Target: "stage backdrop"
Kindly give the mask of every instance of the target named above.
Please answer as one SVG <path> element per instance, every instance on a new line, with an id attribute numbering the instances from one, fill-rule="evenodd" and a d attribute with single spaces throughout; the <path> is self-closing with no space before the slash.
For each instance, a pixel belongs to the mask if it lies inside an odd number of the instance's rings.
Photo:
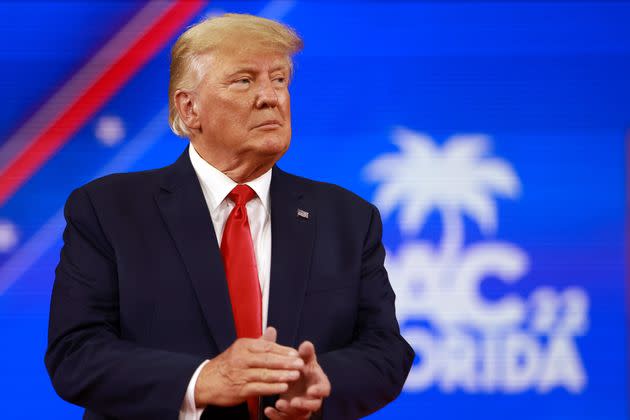
<path id="1" fill-rule="evenodd" d="M 295 27 L 305 40 L 305 50 L 297 58 L 292 94 L 294 134 L 290 151 L 279 163 L 284 170 L 344 186 L 378 205 L 383 218 L 388 271 L 397 294 L 397 309 L 402 331 L 418 354 L 401 397 L 372 418 L 477 419 L 628 419 L 628 354 L 626 266 L 626 138 L 630 124 L 630 5 L 619 2 L 342 2 L 287 1 L 77 2 L 8 2 L 0 4 L 0 272 L 0 394 L 4 419 L 79 418 L 81 410 L 56 397 L 43 366 L 50 293 L 64 226 L 62 207 L 73 188 L 105 174 L 164 166 L 175 160 L 187 143 L 171 134 L 166 122 L 169 51 L 175 36 L 191 23 L 223 11 L 246 12 L 279 20 Z"/>

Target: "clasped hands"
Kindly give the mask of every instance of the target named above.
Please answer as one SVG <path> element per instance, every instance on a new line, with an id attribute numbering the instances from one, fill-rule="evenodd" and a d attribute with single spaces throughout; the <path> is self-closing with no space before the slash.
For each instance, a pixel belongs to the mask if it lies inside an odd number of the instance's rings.
<path id="1" fill-rule="evenodd" d="M 324 398 L 329 396 L 331 388 L 330 382 L 318 363 L 313 344 L 307 341 L 303 342 L 297 350 L 276 344 L 277 332 L 273 327 L 268 327 L 262 336 L 257 339 L 242 338 L 237 340 L 225 351 L 204 365 L 197 380 L 195 388 L 195 400 L 197 407 L 204 407 L 208 405 L 231 406 L 239 404 L 251 397 L 266 396 L 280 394 L 274 407 L 267 407 L 263 413 L 272 420 L 281 419 L 304 419 L 320 409 Z"/>

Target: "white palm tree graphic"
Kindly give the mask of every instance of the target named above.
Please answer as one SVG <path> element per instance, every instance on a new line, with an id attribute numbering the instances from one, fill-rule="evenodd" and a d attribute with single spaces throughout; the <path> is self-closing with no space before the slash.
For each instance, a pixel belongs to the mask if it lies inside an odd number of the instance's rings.
<path id="1" fill-rule="evenodd" d="M 386 219 L 396 208 L 400 208 L 398 219 L 401 230 L 406 236 L 418 233 L 431 211 L 436 207 L 442 216 L 443 230 L 441 255 L 449 257 L 462 246 L 462 215 L 467 214 L 478 224 L 484 234 L 492 233 L 496 230 L 497 222 L 496 206 L 492 199 L 492 194 L 514 198 L 520 193 L 520 182 L 510 165 L 501 159 L 488 157 L 489 141 L 486 135 L 454 135 L 439 149 L 429 136 L 404 128 L 394 130 L 393 141 L 400 149 L 399 153 L 386 154 L 370 162 L 365 169 L 367 180 L 381 183 L 376 191 L 374 201 Z"/>
<path id="2" fill-rule="evenodd" d="M 402 233 L 408 236 L 418 233 L 433 210 L 437 208 L 442 218 L 443 234 L 439 245 L 436 249 L 427 242 L 407 242 L 399 251 L 397 256 L 388 255 L 388 269 L 401 290 L 398 307 L 403 319 L 413 315 L 426 315 L 441 325 L 453 325 L 463 322 L 473 323 L 482 328 L 516 323 L 522 320 L 524 309 L 519 299 L 513 296 L 506 296 L 500 301 L 490 303 L 477 294 L 479 283 L 486 274 L 498 275 L 508 282 L 514 282 L 526 271 L 527 256 L 516 247 L 488 241 L 463 249 L 463 215 L 467 214 L 478 224 L 484 234 L 495 232 L 497 225 L 497 211 L 492 195 L 515 197 L 521 192 L 519 179 L 509 164 L 501 159 L 488 157 L 489 138 L 482 135 L 454 135 L 441 147 L 436 146 L 430 137 L 404 128 L 394 130 L 393 141 L 401 151 L 378 157 L 365 167 L 367 180 L 379 182 L 374 201 L 386 219 L 399 207 L 398 220 Z"/>

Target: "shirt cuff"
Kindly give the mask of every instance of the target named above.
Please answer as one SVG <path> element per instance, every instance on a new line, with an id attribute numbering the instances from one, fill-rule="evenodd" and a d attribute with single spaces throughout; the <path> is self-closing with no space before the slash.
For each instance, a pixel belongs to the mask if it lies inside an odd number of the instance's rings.
<path id="1" fill-rule="evenodd" d="M 197 408 L 195 402 L 195 389 L 197 380 L 200 373 L 204 365 L 210 361 L 206 360 L 197 368 L 190 380 L 185 396 L 184 400 L 180 409 L 178 420 L 199 420 L 203 412 L 204 408 Z"/>

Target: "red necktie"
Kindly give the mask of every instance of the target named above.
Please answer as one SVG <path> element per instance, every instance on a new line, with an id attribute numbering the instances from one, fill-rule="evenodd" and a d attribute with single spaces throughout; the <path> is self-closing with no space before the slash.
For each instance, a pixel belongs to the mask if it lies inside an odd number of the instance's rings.
<path id="1" fill-rule="evenodd" d="M 225 225 L 221 243 L 221 249 L 231 302 L 237 337 L 257 338 L 262 335 L 262 310 L 261 293 L 256 260 L 246 207 L 246 203 L 256 196 L 255 192 L 247 185 L 237 185 L 228 195 L 229 199 L 234 202 L 235 206 L 229 215 Z M 258 419 L 258 398 L 251 398 L 247 400 L 251 419 Z"/>

